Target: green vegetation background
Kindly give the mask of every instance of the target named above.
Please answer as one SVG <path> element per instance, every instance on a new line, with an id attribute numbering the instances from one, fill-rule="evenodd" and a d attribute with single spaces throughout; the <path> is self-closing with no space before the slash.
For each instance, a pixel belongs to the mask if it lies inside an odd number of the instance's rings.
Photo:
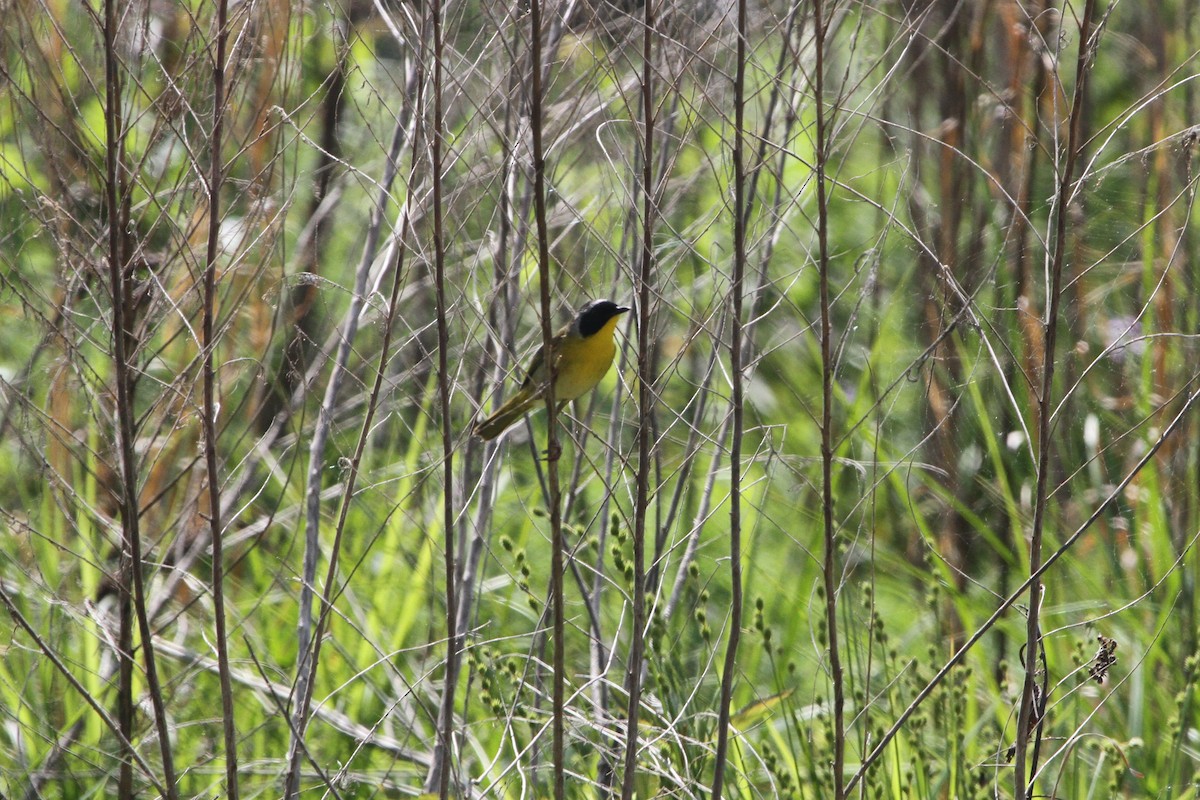
<path id="1" fill-rule="evenodd" d="M 1200 366 L 1195 177 L 1199 25 L 1188 0 L 1097 3 L 1079 124 L 1080 158 L 1063 194 L 1083 2 L 825 2 L 824 94 L 814 92 L 813 4 L 752 4 L 747 80 L 746 394 L 741 483 L 745 618 L 736 664 L 726 796 L 832 798 L 832 741 L 845 737 L 847 778 L 953 654 L 1028 577 L 1034 515 L 1045 518 L 1045 556 L 1068 544 L 1044 577 L 1036 796 L 1196 798 L 1200 719 L 1196 705 L 1200 420 L 1191 405 Z M 304 796 L 399 797 L 428 792 L 447 659 L 444 544 L 452 536 L 468 574 L 455 577 L 467 627 L 454 707 L 454 794 L 475 797 L 550 797 L 550 553 L 541 411 L 492 448 L 467 436 L 472 419 L 511 392 L 541 336 L 529 142 L 528 6 L 474 1 L 446 4 L 444 123 L 433 120 L 427 8 L 420 4 L 291 5 L 276 0 L 233 7 L 216 284 L 218 440 L 202 436 L 200 340 L 213 108 L 213 7 L 206 3 L 122 5 L 115 45 L 122 125 L 120 160 L 136 479 L 149 618 L 180 797 L 226 796 L 204 447 L 217 452 L 224 528 L 224 588 L 242 796 L 283 794 L 298 671 L 309 448 L 349 313 L 360 321 L 316 466 L 321 496 L 315 591 L 332 597 L 301 770 Z M 723 3 L 661 7 L 650 70 L 656 134 L 651 329 L 622 324 L 613 372 L 563 420 L 568 796 L 603 796 L 623 758 L 639 424 L 649 425 L 649 620 L 636 796 L 705 796 L 712 781 L 721 667 L 730 626 L 731 297 L 734 287 L 733 20 Z M 97 709 L 116 715 L 123 517 L 110 255 L 103 6 L 13 2 L 0 35 L 0 590 L 0 791 L 6 797 L 82 798 L 115 795 L 123 749 Z M 588 298 L 636 299 L 643 210 L 642 8 L 563 3 L 549 8 L 545 134 L 555 326 Z M 1022 595 L 934 687 L 858 784 L 866 798 L 1010 797 L 1029 598 Z M 825 268 L 832 297 L 831 524 L 846 730 L 834 725 L 824 565 L 820 279 Z M 134 633 L 136 783 L 145 797 L 164 773 L 140 636 Z M 449 371 L 439 376 L 430 140 L 441 137 Z M 637 337 L 651 342 L 653 407 L 638 409 Z M 1059 314 L 1049 319 L 1058 220 L 1065 214 Z M 450 386 L 451 418 L 439 413 L 439 379 Z M 823 104 L 828 138 L 817 147 L 816 104 Z M 827 174 L 824 210 L 814 181 L 819 158 Z M 1046 492 L 1035 487 L 1041 453 L 1048 452 Z M 1049 396 L 1039 389 L 1048 362 L 1057 368 Z M 454 530 L 442 522 L 448 477 Z M 455 459 L 443 459 L 442 430 L 450 430 Z"/>

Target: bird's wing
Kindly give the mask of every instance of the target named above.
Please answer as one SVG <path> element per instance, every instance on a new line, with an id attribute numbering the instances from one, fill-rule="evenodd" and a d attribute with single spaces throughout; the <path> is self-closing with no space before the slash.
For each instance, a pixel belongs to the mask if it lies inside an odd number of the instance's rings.
<path id="1" fill-rule="evenodd" d="M 522 390 L 545 382 L 545 345 L 543 344 L 537 351 L 527 366 L 525 377 L 521 385 Z M 560 332 L 551 339 L 551 348 L 555 351 L 561 351 L 561 343 L 566 337 L 566 333 Z"/>

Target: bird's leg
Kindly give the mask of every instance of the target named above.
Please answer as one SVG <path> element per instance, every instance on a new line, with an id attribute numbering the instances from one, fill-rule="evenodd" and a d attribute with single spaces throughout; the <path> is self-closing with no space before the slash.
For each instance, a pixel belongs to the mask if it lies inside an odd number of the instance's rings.
<path id="1" fill-rule="evenodd" d="M 544 460 L 548 462 L 556 461 L 561 457 L 562 449 L 561 442 L 556 439 L 553 444 L 553 451 L 549 447 L 543 451 Z M 570 401 L 561 401 L 557 403 L 557 414 L 561 414 Z"/>

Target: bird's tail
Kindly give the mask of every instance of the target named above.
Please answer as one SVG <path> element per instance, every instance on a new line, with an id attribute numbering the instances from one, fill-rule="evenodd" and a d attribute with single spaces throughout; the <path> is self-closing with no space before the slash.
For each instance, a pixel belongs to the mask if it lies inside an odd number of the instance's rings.
<path id="1" fill-rule="evenodd" d="M 537 406 L 541 400 L 538 395 L 527 390 L 520 390 L 490 416 L 477 422 L 472 430 L 474 434 L 485 440 L 493 440 L 519 419 Z"/>

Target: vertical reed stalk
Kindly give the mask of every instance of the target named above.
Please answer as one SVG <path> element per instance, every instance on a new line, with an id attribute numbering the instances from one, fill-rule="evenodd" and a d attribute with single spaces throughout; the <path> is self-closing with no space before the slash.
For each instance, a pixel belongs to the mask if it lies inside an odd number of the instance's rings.
<path id="1" fill-rule="evenodd" d="M 221 698 L 226 774 L 226 796 L 232 800 L 238 800 L 237 740 L 227 639 L 224 588 L 223 532 L 220 477 L 217 459 L 218 430 L 216 420 L 218 406 L 215 395 L 216 376 L 214 366 L 214 319 L 216 304 L 216 264 L 219 253 L 221 216 L 220 200 L 223 181 L 222 143 L 226 97 L 225 75 L 227 55 L 228 0 L 217 0 L 216 43 L 213 66 L 214 104 L 210 144 L 210 172 L 208 184 L 208 226 L 203 291 L 202 345 L 203 349 L 203 421 L 205 466 L 207 474 L 212 555 L 212 585 L 215 625 L 215 637 Z"/>
<path id="2" fill-rule="evenodd" d="M 815 135 L 814 158 L 816 175 L 818 255 L 822 381 L 821 440 L 823 535 L 823 572 L 830 675 L 833 697 L 832 796 L 837 800 L 845 798 L 844 753 L 845 748 L 844 681 L 837 625 L 837 602 L 839 589 L 835 510 L 833 491 L 833 395 L 836 367 L 832 338 L 832 300 L 828 240 L 828 201 L 826 175 L 829 142 L 824 104 L 824 67 L 827 29 L 822 0 L 813 0 L 815 67 L 814 65 L 813 95 L 815 107 Z"/>
<path id="3" fill-rule="evenodd" d="M 430 9 L 433 31 L 433 130 L 430 139 L 433 175 L 432 179 L 436 307 L 438 344 L 438 385 L 441 422 L 444 485 L 442 497 L 443 523 L 445 542 L 444 554 L 447 651 L 443 692 L 438 731 L 442 753 L 439 779 L 439 795 L 442 800 L 448 800 L 453 750 L 454 701 L 458 670 L 457 661 L 460 645 L 457 621 L 457 602 L 453 480 L 453 438 L 450 403 L 451 383 L 446 295 L 445 252 L 443 224 L 443 162 L 442 139 L 444 124 L 442 89 L 443 77 L 443 59 L 442 0 L 432 0 Z"/>
<path id="4" fill-rule="evenodd" d="M 645 556 L 646 520 L 652 464 L 654 391 L 654 371 L 651 323 L 652 281 L 654 264 L 653 241 L 655 216 L 654 151 L 655 118 L 653 85 L 654 29 L 655 24 L 653 0 L 645 0 L 643 7 L 643 71 L 641 79 L 641 99 L 643 128 L 641 189 L 643 203 L 640 266 L 637 276 L 639 424 L 638 429 L 638 457 L 634 514 L 633 549 L 634 572 L 632 606 L 633 622 L 626 680 L 628 697 L 622 800 L 633 800 L 637 768 L 638 730 L 642 685 L 646 620 L 646 588 L 647 582 Z"/>
<path id="5" fill-rule="evenodd" d="M 118 0 L 106 0 L 104 8 L 104 49 L 106 106 L 105 199 L 108 227 L 108 259 L 112 312 L 112 331 L 118 448 L 121 494 L 119 502 L 122 531 L 118 658 L 120 662 L 118 719 L 124 742 L 132 742 L 134 733 L 133 660 L 132 625 L 136 618 L 143 655 L 146 683 L 154 713 L 154 723 L 160 750 L 167 798 L 174 800 L 177 796 L 176 780 L 163 696 L 158 676 L 142 571 L 142 549 L 140 529 L 140 500 L 136 446 L 137 427 L 134 397 L 138 374 L 133 361 L 137 346 L 133 330 L 134 299 L 130 277 L 132 249 L 129 239 L 130 199 L 127 190 L 120 64 L 118 58 Z M 132 744 L 121 764 L 118 787 L 120 797 L 132 797 Z"/>
<path id="6" fill-rule="evenodd" d="M 731 283 L 732 319 L 730 353 L 730 370 L 732 398 L 732 423 L 730 453 L 730 532 L 731 596 L 730 627 L 721 680 L 716 748 L 711 800 L 721 800 L 728 748 L 731 703 L 742 620 L 741 519 L 742 442 L 744 434 L 744 379 L 742 357 L 743 319 L 743 287 L 746 265 L 746 235 L 747 179 L 744 158 L 748 8 L 747 0 L 737 0 L 737 38 L 734 83 L 734 121 L 732 157 L 734 171 L 733 272 Z"/>
<path id="7" fill-rule="evenodd" d="M 1074 89 L 1069 115 L 1065 159 L 1058 177 L 1055 205 L 1054 236 L 1047 301 L 1048 307 L 1043 323 L 1045 329 L 1041 384 L 1037 404 L 1039 413 L 1037 470 L 1034 497 L 1034 514 L 1030 539 L 1029 564 L 1031 579 L 1028 592 L 1026 638 L 1024 649 L 1024 677 L 1017 723 L 1014 769 L 1014 797 L 1033 798 L 1036 763 L 1027 771 L 1027 748 L 1034 726 L 1039 724 L 1046 697 L 1034 698 L 1041 647 L 1040 611 L 1042 598 L 1042 582 L 1038 576 L 1042 566 L 1042 553 L 1048 492 L 1052 425 L 1052 396 L 1056 366 L 1055 360 L 1066 246 L 1066 227 L 1072 199 L 1075 168 L 1082 146 L 1081 125 L 1090 56 L 1092 51 L 1090 39 L 1096 0 L 1086 0 L 1080 25 Z"/>
<path id="8" fill-rule="evenodd" d="M 565 756 L 564 701 L 565 677 L 563 576 L 565 543 L 562 528 L 559 477 L 559 460 L 561 449 L 558 434 L 558 411 L 554 391 L 555 365 L 552 347 L 551 289 L 549 235 L 547 227 L 544 147 L 543 142 L 543 79 L 542 0 L 530 0 L 531 64 L 530 114 L 534 212 L 536 229 L 542 337 L 548 376 L 544 394 L 547 412 L 547 496 L 552 543 L 551 594 L 554 645 L 553 657 L 552 706 L 554 797 L 559 800 L 565 796 Z"/>

